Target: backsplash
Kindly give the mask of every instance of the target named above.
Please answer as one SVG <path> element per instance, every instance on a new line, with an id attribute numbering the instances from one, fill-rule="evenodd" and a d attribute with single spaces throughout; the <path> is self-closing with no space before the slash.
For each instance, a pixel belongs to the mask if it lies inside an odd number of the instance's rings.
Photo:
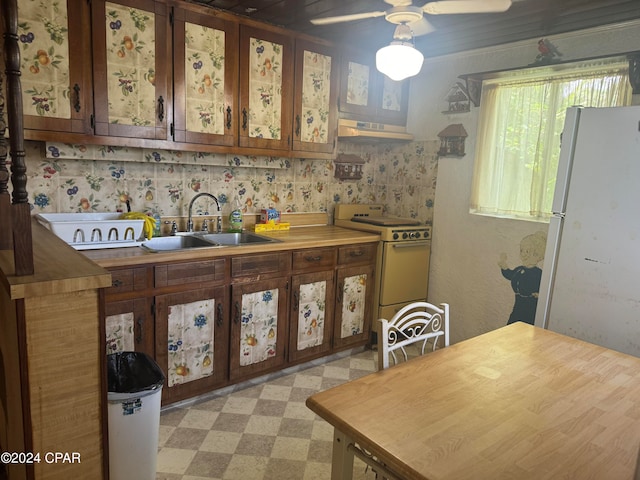
<path id="1" fill-rule="evenodd" d="M 438 141 L 402 144 L 369 145 L 343 144 L 339 152 L 358 155 L 365 160 L 362 179 L 355 182 L 340 181 L 334 178 L 334 165 L 332 160 L 294 159 L 224 155 L 205 155 L 182 152 L 26 142 L 27 186 L 33 213 L 78 212 L 110 212 L 126 209 L 126 199 L 130 200 L 132 210 L 157 213 L 163 216 L 186 216 L 189 202 L 197 192 L 209 192 L 217 196 L 225 213 L 237 194 L 246 213 L 259 213 L 261 208 L 272 207 L 285 212 L 332 212 L 334 203 L 383 203 L 390 214 L 414 218 L 429 225 L 432 221 L 438 158 Z M 215 213 L 204 198 L 194 206 L 194 214 Z"/>

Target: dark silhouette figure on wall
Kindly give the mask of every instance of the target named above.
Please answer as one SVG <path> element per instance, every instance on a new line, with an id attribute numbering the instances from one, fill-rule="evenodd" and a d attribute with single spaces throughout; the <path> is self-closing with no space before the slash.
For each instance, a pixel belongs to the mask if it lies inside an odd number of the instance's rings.
<path id="1" fill-rule="evenodd" d="M 546 234 L 542 231 L 522 238 L 520 245 L 520 257 L 523 264 L 510 270 L 507 264 L 507 253 L 501 253 L 498 264 L 504 277 L 510 282 L 515 295 L 514 307 L 507 323 L 510 324 L 519 321 L 534 325 L 542 271 L 538 265 L 544 258 L 546 243 Z"/>

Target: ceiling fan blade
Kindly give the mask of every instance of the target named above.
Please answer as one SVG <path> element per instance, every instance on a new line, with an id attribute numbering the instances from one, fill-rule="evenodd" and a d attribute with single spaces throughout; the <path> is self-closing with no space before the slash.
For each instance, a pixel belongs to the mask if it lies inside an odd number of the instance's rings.
<path id="1" fill-rule="evenodd" d="M 425 35 L 436 30 L 429 21 L 423 17 L 422 19 L 411 23 L 407 24 L 410 28 L 414 37 Z"/>
<path id="2" fill-rule="evenodd" d="M 444 0 L 426 3 L 422 8 L 425 13 L 434 15 L 441 14 L 456 14 L 479 13 L 484 13 L 503 12 L 509 9 L 512 3 L 512 0 Z"/>
<path id="3" fill-rule="evenodd" d="M 315 25 L 324 25 L 345 22 L 364 19 L 380 17 L 385 15 L 385 11 L 377 11 L 373 12 L 370 12 L 329 17 L 321 18 L 315 18 L 310 20 L 311 23 Z"/>

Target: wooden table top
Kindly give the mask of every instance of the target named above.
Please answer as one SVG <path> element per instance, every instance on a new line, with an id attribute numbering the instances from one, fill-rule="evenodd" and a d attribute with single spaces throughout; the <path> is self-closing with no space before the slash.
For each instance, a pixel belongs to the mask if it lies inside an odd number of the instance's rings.
<path id="1" fill-rule="evenodd" d="M 633 478 L 640 440 L 640 359 L 519 322 L 308 397 L 307 407 L 381 459 L 404 479 L 515 479 L 629 480 Z"/>

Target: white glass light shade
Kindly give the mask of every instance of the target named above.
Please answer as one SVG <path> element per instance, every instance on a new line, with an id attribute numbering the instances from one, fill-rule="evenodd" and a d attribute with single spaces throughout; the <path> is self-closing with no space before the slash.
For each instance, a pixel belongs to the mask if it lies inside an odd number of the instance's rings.
<path id="1" fill-rule="evenodd" d="M 410 43 L 397 41 L 393 41 L 391 44 L 378 50 L 376 54 L 376 68 L 382 73 L 386 75 L 393 80 L 399 81 L 418 74 L 420 72 L 424 58 L 423 54 L 419 51 Z"/>

